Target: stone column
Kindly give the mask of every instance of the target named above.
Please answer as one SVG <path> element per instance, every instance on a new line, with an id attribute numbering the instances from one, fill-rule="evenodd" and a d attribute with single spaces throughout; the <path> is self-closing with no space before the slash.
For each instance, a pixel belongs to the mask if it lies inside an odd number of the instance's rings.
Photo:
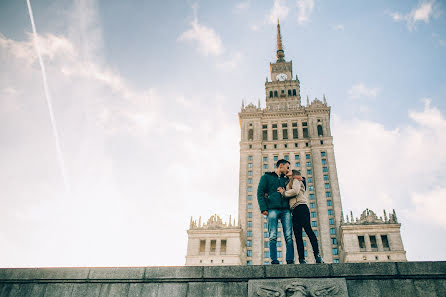
<path id="1" fill-rule="evenodd" d="M 364 236 L 365 240 L 366 250 L 367 252 L 371 251 L 371 246 L 370 239 L 368 234 L 365 234 Z"/>

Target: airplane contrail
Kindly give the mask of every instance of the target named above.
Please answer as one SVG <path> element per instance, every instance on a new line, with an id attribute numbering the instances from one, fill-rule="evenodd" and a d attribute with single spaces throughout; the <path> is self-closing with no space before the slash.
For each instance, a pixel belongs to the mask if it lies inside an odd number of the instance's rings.
<path id="1" fill-rule="evenodd" d="M 35 24 L 32 10 L 30 0 L 27 0 L 27 5 L 33 32 L 33 41 L 36 52 L 38 57 L 42 75 L 43 81 L 44 90 L 50 118 L 52 128 L 55 140 L 57 156 L 61 173 L 64 183 L 66 192 L 69 193 L 70 189 L 66 173 L 65 164 L 60 144 L 59 136 L 54 115 L 51 99 L 50 93 L 48 87 L 46 72 L 45 67 L 41 54 L 38 42 L 38 37 Z"/>

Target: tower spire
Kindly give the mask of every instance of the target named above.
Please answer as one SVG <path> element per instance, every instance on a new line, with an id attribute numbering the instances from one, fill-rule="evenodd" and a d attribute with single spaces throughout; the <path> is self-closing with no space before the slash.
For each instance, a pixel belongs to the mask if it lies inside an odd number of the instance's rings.
<path id="1" fill-rule="evenodd" d="M 277 52 L 276 56 L 277 58 L 277 62 L 282 62 L 286 61 L 284 59 L 285 56 L 284 51 L 282 45 L 282 40 L 281 36 L 279 18 L 277 21 Z"/>

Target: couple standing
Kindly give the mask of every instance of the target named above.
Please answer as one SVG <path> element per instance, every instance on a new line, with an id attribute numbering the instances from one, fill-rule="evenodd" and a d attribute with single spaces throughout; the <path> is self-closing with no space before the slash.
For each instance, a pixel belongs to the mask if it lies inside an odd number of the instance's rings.
<path id="1" fill-rule="evenodd" d="M 310 214 L 308 206 L 308 201 L 306 193 L 306 183 L 305 179 L 298 170 L 289 170 L 290 162 L 284 159 L 277 161 L 275 171 L 265 173 L 260 180 L 257 192 L 257 198 L 260 210 L 263 215 L 267 216 L 269 237 L 269 245 L 271 264 L 279 264 L 277 257 L 277 229 L 279 219 L 282 223 L 286 245 L 286 260 L 287 264 L 294 264 L 294 249 L 292 235 L 292 229 L 294 231 L 299 259 L 299 263 L 305 264 L 304 246 L 302 236 L 302 228 L 304 229 L 310 240 L 315 257 L 316 263 L 323 263 L 319 250 L 317 239 L 310 225 Z"/>

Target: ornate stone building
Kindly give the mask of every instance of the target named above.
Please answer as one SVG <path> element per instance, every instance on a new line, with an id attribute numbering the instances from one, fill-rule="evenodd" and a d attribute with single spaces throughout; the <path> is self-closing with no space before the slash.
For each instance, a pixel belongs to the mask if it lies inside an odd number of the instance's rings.
<path id="1" fill-rule="evenodd" d="M 407 261 L 400 233 L 401 224 L 397 222 L 397 217 L 395 211 L 388 217 L 384 210 L 384 217 L 378 217 L 373 211 L 366 209 L 359 218 L 354 219 L 352 214 L 341 222 L 340 231 L 340 253 L 342 262 L 372 262 L 376 261 L 383 262 L 396 262 Z"/>
<path id="2" fill-rule="evenodd" d="M 365 256 L 368 261 L 374 261 L 376 253 L 380 261 L 406 260 L 396 216 L 392 224 L 386 219 L 382 224 L 374 220 L 374 229 L 367 229 L 371 224 L 346 222 L 343 219 L 341 200 L 330 123 L 330 108 L 324 95 L 321 100 L 316 98 L 310 102 L 308 96 L 304 106 L 301 101 L 299 77 L 293 75 L 292 61 L 286 61 L 281 38 L 280 27 L 277 23 L 277 60 L 270 64 L 270 77 L 266 78 L 265 87 L 266 107 L 261 109 L 260 100 L 257 106 L 251 103 L 247 105 L 243 103 L 239 115 L 241 131 L 239 186 L 239 208 L 238 206 L 240 241 L 240 264 L 245 265 L 261 265 L 270 263 L 267 220 L 260 212 L 256 195 L 258 183 L 262 175 L 268 171 L 274 171 L 276 162 L 281 158 L 290 161 L 290 168 L 300 170 L 307 180 L 307 185 L 311 223 L 319 242 L 321 255 L 326 263 L 357 261 Z M 210 263 L 199 263 L 196 253 L 202 249 L 198 242 L 218 236 L 204 228 L 199 234 L 191 224 L 189 240 L 187 265 L 202 265 Z M 384 253 L 384 242 L 387 237 L 388 247 L 392 252 L 379 255 L 366 244 L 366 251 L 375 253 L 366 254 L 361 250 L 358 257 L 358 239 L 354 236 L 363 236 L 364 240 L 372 240 L 374 235 L 380 250 Z M 284 263 L 285 247 L 282 229 L 279 223 L 278 250 L 278 260 Z M 314 263 L 312 248 L 306 235 L 304 241 L 307 263 Z M 218 238 L 223 238 L 225 232 L 233 232 L 222 228 Z M 216 266 L 223 263 L 213 261 Z M 208 246 L 206 241 L 205 248 L 205 256 Z M 367 218 L 372 212 L 367 211 Z"/>
<path id="3" fill-rule="evenodd" d="M 188 235 L 188 244 L 186 260 L 186 266 L 203 266 L 226 265 L 242 265 L 241 256 L 243 248 L 241 239 L 242 229 L 229 219 L 228 223 L 223 222 L 219 216 L 215 215 L 210 217 L 206 224 L 202 224 L 200 217 L 198 223 L 191 218 L 189 230 L 187 231 Z"/>

